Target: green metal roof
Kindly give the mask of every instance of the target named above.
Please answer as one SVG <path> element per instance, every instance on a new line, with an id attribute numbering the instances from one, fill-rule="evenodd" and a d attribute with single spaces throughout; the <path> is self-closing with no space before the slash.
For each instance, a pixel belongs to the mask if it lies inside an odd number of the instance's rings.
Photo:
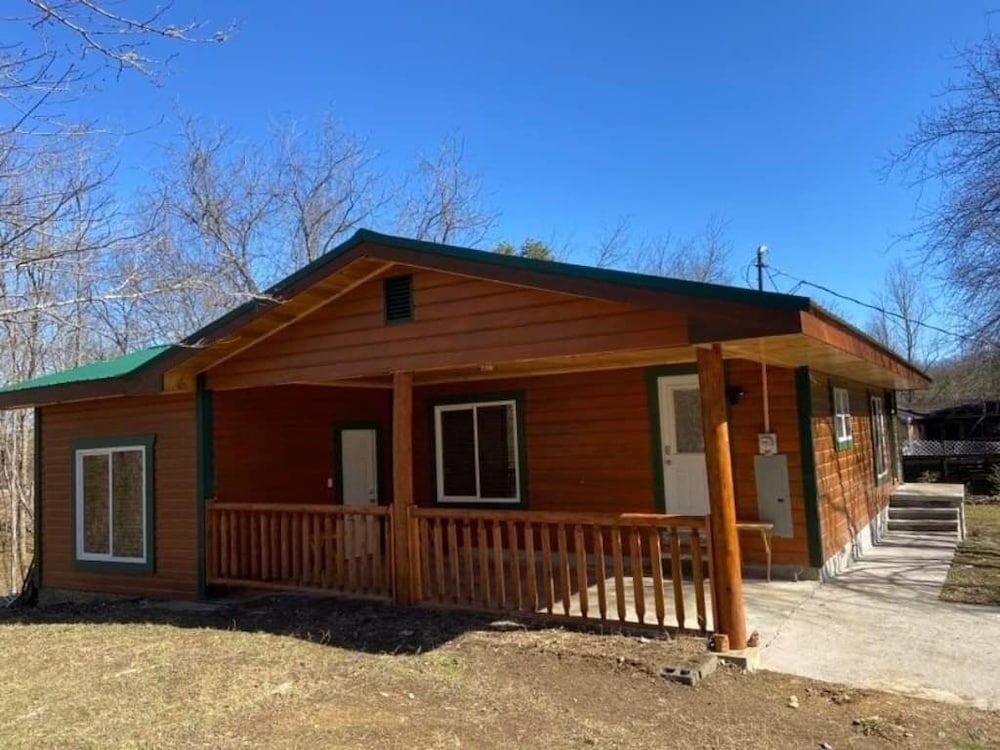
<path id="1" fill-rule="evenodd" d="M 160 355 L 174 348 L 170 346 L 158 346 L 126 354 L 111 360 L 95 362 L 67 370 L 41 376 L 2 387 L 0 393 L 6 393 L 76 383 L 104 380 L 128 376 L 148 364 Z"/>

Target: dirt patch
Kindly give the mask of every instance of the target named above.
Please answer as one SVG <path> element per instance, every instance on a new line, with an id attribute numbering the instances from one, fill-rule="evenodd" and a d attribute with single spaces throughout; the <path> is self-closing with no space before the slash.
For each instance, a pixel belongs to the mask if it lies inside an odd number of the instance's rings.
<path id="1" fill-rule="evenodd" d="M 947 601 L 1000 606 L 1000 502 L 966 505 L 967 537 L 958 547 L 941 594 L 941 599 Z"/>
<path id="2" fill-rule="evenodd" d="M 160 606 L 139 602 L 74 604 L 0 613 L 0 686 L 0 743 L 3 747 L 432 748 L 819 748 L 823 742 L 834 748 L 993 748 L 1000 739 L 999 714 L 766 673 L 750 675 L 723 668 L 694 689 L 667 682 L 658 675 L 663 664 L 702 657 L 705 645 L 698 639 L 664 640 L 625 634 L 601 635 L 505 622 L 453 613 L 299 597 L 270 597 L 210 609 Z"/>

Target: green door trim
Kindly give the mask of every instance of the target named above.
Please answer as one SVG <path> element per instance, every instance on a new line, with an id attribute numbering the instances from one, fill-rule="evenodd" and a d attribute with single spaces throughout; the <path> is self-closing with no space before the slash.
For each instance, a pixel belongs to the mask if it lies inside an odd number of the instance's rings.
<path id="1" fill-rule="evenodd" d="M 811 376 L 809 367 L 800 367 L 795 370 L 796 391 L 798 415 L 804 503 L 809 559 L 810 565 L 815 568 L 821 568 L 824 562 L 823 558 L 822 533 L 819 510 L 819 497 L 813 427 Z"/>

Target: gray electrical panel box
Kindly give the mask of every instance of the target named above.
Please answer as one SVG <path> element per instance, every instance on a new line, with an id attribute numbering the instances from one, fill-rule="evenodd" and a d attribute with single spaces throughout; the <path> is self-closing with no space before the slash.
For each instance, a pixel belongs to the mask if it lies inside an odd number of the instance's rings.
<path id="1" fill-rule="evenodd" d="M 787 455 L 755 455 L 754 465 L 757 495 L 758 514 L 759 520 L 774 523 L 773 536 L 792 538 L 793 531 Z"/>

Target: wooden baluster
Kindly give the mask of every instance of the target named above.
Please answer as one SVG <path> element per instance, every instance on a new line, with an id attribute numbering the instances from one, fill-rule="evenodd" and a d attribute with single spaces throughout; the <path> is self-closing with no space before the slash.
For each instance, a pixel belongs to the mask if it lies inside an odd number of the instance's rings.
<path id="1" fill-rule="evenodd" d="M 318 513 L 312 513 L 312 532 L 310 542 L 313 558 L 313 586 L 323 586 L 323 516 Z"/>
<path id="2" fill-rule="evenodd" d="M 300 521 L 301 547 L 302 566 L 301 575 L 301 581 L 304 585 L 310 583 L 312 571 L 310 550 L 311 544 L 311 528 L 310 513 L 302 513 Z"/>
<path id="3" fill-rule="evenodd" d="M 577 584 L 581 616 L 586 619 L 588 617 L 589 605 L 589 600 L 586 549 L 584 531 L 582 526 L 578 524 L 574 526 L 574 544 L 577 573 Z"/>
<path id="4" fill-rule="evenodd" d="M 559 558 L 559 566 L 561 589 L 561 595 L 564 614 L 569 616 L 571 608 L 571 600 L 570 577 L 569 560 L 567 550 L 567 538 L 565 526 L 561 523 L 557 525 L 557 543 Z"/>
<path id="5" fill-rule="evenodd" d="M 697 620 L 700 631 L 705 632 L 707 624 L 704 587 L 704 575 L 701 551 L 701 541 L 699 528 L 692 528 L 690 534 L 692 577 L 696 602 Z"/>
<path id="6" fill-rule="evenodd" d="M 615 580 L 615 589 L 618 619 L 621 623 L 625 623 L 627 616 L 626 603 L 624 587 L 624 569 L 621 536 L 622 528 L 615 526 L 610 529 L 612 544 L 613 569 Z"/>
<path id="7" fill-rule="evenodd" d="M 503 609 L 507 607 L 505 580 L 505 567 L 503 563 L 503 547 L 501 523 L 497 521 L 492 521 L 492 533 L 494 564 L 494 574 L 496 578 L 496 603 L 498 608 Z"/>
<path id="8" fill-rule="evenodd" d="M 685 607 L 683 587 L 683 575 L 679 534 L 677 527 L 672 527 L 670 531 L 672 575 L 677 624 L 679 629 L 683 629 L 685 622 Z"/>
<path id="9" fill-rule="evenodd" d="M 630 558 L 633 583 L 635 608 L 639 623 L 644 625 L 645 609 L 645 598 L 642 557 L 642 546 L 640 534 L 638 529 L 634 528 L 630 530 Z"/>
<path id="10" fill-rule="evenodd" d="M 433 528 L 435 583 L 438 601 L 443 602 L 447 601 L 445 586 L 444 553 L 443 546 L 443 534 L 441 520 L 440 518 L 435 518 Z"/>
<path id="11" fill-rule="evenodd" d="M 251 516 L 249 512 L 244 511 L 239 514 L 239 577 L 242 579 L 247 579 L 251 577 L 250 568 L 250 531 L 249 527 Z"/>
<path id="12" fill-rule="evenodd" d="M 527 609 L 532 612 L 537 611 L 538 607 L 537 576 L 533 527 L 531 521 L 525 523 L 524 530 L 524 545 L 526 560 L 526 568 L 525 572 L 527 584 Z"/>
<path id="13" fill-rule="evenodd" d="M 215 518 L 213 513 L 206 509 L 205 521 L 206 525 L 207 543 L 206 570 L 206 576 L 209 581 L 217 576 L 215 569 L 216 564 L 215 557 L 218 545 L 215 533 Z"/>
<path id="14" fill-rule="evenodd" d="M 260 571 L 259 568 L 260 563 L 259 558 L 259 547 L 257 543 L 259 535 L 259 514 L 251 511 L 248 515 L 249 539 L 248 537 L 249 559 L 249 575 L 252 580 L 259 580 Z"/>
<path id="15" fill-rule="evenodd" d="M 662 555 L 659 528 L 648 528 L 647 536 L 653 581 L 655 614 L 659 627 L 663 628 L 665 619 L 664 586 L 662 567 Z"/>
<path id="16" fill-rule="evenodd" d="M 280 512 L 279 532 L 280 540 L 280 564 L 281 582 L 285 583 L 289 582 L 290 570 L 290 526 L 288 514 L 284 512 Z"/>
<path id="17" fill-rule="evenodd" d="M 271 575 L 272 579 L 280 579 L 280 560 L 281 556 L 280 535 L 280 519 L 279 514 L 269 514 L 269 528 L 271 548 Z"/>
<path id="18" fill-rule="evenodd" d="M 329 513 L 325 513 L 323 519 L 323 567 L 322 586 L 329 589 L 332 585 L 333 567 L 333 518 Z"/>
<path id="19" fill-rule="evenodd" d="M 594 552 L 597 584 L 598 606 L 601 621 L 607 621 L 607 610 L 606 573 L 604 553 L 603 531 L 600 526 L 593 526 L 593 548 Z"/>
<path id="20" fill-rule="evenodd" d="M 456 523 L 454 519 L 447 520 L 447 540 L 449 556 L 449 564 L 451 568 L 451 577 L 453 588 L 452 596 L 449 598 L 454 602 L 460 601 L 461 597 L 461 573 L 459 559 L 459 553 Z"/>
<path id="21" fill-rule="evenodd" d="M 465 561 L 466 577 L 466 600 L 471 603 L 476 602 L 475 577 L 473 558 L 472 531 L 471 521 L 464 521 L 462 530 L 463 536 L 463 545 Z"/>
<path id="22" fill-rule="evenodd" d="M 421 583 L 420 587 L 425 598 L 432 599 L 431 556 L 431 521 L 426 518 L 420 518 L 418 525 L 418 539 L 417 550 L 421 559 L 420 574 Z"/>
<path id="23" fill-rule="evenodd" d="M 512 607 L 517 610 L 522 610 L 522 597 L 520 567 L 520 558 L 517 539 L 517 529 L 514 521 L 507 521 L 509 564 L 513 590 L 512 589 L 513 598 Z"/>
<path id="24" fill-rule="evenodd" d="M 267 512 L 261 512 L 259 520 L 259 538 L 258 543 L 260 547 L 260 580 L 265 582 L 270 580 L 270 560 L 269 515 Z"/>
<path id="25" fill-rule="evenodd" d="M 229 519 L 230 555 L 230 577 L 235 579 L 239 578 L 240 569 L 239 564 L 239 520 L 238 513 L 228 513 Z"/>
<path id="26" fill-rule="evenodd" d="M 542 543 L 542 560 L 543 564 L 542 577 L 542 583 L 545 595 L 547 613 L 551 615 L 554 610 L 554 586 L 552 566 L 551 541 L 551 529 L 546 523 L 541 526 L 540 534 Z"/>
<path id="27" fill-rule="evenodd" d="M 355 531 L 357 535 L 357 553 L 359 565 L 358 582 L 359 590 L 364 591 L 368 590 L 370 585 L 371 571 L 371 560 L 368 553 L 369 549 L 367 534 L 367 530 L 366 517 L 357 513 L 355 516 Z"/>
<path id="28" fill-rule="evenodd" d="M 345 519 L 343 513 L 338 513 L 335 523 L 335 587 L 341 591 L 346 591 L 345 565 L 346 557 L 348 553 L 347 546 L 345 523 Z"/>
<path id="29" fill-rule="evenodd" d="M 301 524 L 301 514 L 298 512 L 290 513 L 291 556 L 291 572 L 292 580 L 296 585 L 301 585 L 302 578 L 301 561 L 302 563 Z"/>
<path id="30" fill-rule="evenodd" d="M 229 578 L 229 538 L 227 516 L 226 512 L 218 512 L 216 515 L 218 531 L 220 541 L 219 548 L 219 577 L 224 578 Z"/>
<path id="31" fill-rule="evenodd" d="M 383 587 L 383 577 L 380 538 L 381 538 L 380 527 L 380 518 L 370 515 L 366 517 L 366 522 L 368 526 L 368 553 L 370 557 L 372 565 L 372 579 L 371 588 L 372 592 L 378 594 L 382 593 Z"/>
<path id="32" fill-rule="evenodd" d="M 345 523 L 347 535 L 345 541 L 348 563 L 348 590 L 353 593 L 357 592 L 359 588 L 358 572 L 359 556 L 359 543 L 357 523 L 357 515 L 351 514 L 345 518 Z"/>
<path id="33" fill-rule="evenodd" d="M 492 607 L 492 592 L 489 580 L 489 550 L 485 525 L 484 521 L 479 520 L 477 524 L 477 542 L 479 550 L 480 603 L 484 606 L 488 608 Z"/>

